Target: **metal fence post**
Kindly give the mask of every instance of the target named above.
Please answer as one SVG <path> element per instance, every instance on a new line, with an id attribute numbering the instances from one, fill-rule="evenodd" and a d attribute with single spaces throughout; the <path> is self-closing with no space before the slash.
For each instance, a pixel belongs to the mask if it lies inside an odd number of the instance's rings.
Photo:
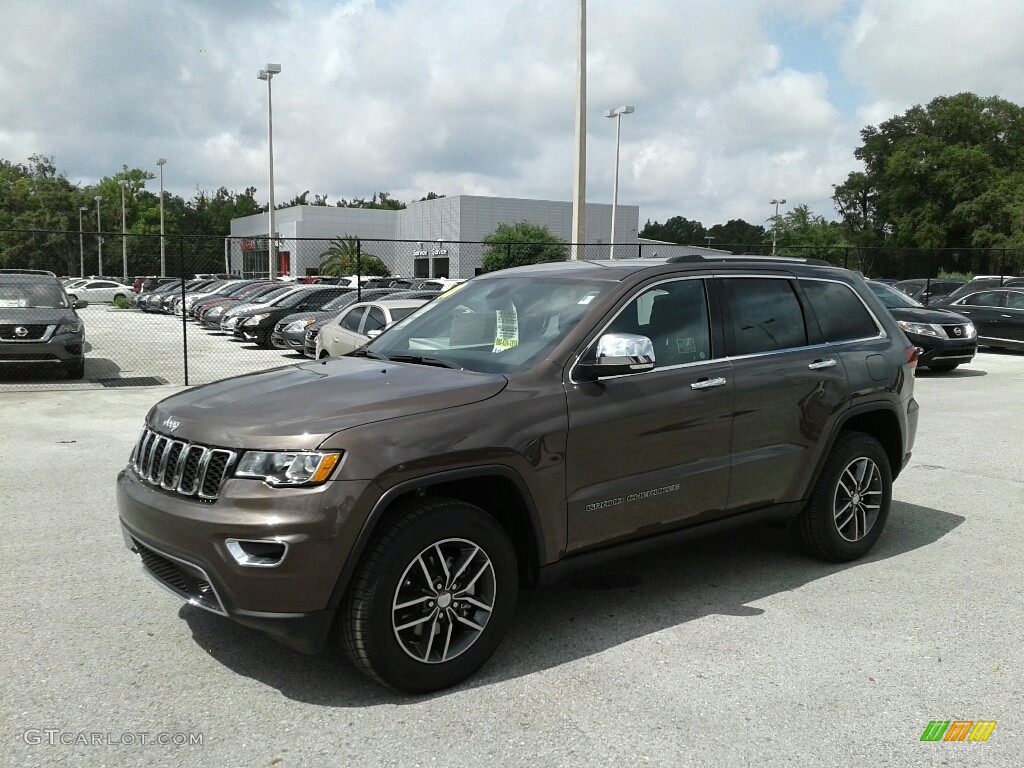
<path id="1" fill-rule="evenodd" d="M 189 387 L 188 350 L 186 313 L 185 306 L 185 275 L 184 252 L 184 238 L 179 236 L 178 240 L 179 244 L 179 269 L 181 276 L 182 325 L 183 341 L 183 359 L 184 385 Z"/>

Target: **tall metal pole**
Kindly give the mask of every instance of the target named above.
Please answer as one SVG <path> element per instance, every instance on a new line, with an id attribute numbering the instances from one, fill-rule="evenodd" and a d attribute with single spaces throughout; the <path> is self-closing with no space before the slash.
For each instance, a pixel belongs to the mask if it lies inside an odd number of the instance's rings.
<path id="1" fill-rule="evenodd" d="M 581 258 L 581 250 L 585 241 L 586 131 L 586 0 L 578 0 L 577 91 L 575 133 L 576 151 L 573 196 L 572 231 L 572 243 L 571 258 L 575 260 Z"/>
<path id="2" fill-rule="evenodd" d="M 164 193 L 163 166 L 167 161 L 163 158 L 159 158 L 157 162 L 160 170 L 160 277 L 166 276 L 165 228 L 164 215 Z"/>
<path id="3" fill-rule="evenodd" d="M 103 241 L 102 235 L 100 204 L 103 196 L 98 195 L 94 198 L 96 202 L 97 224 L 98 258 L 98 274 L 102 276 L 103 272 L 102 249 Z"/>
<path id="4" fill-rule="evenodd" d="M 776 252 L 777 231 L 779 212 L 779 205 L 787 203 L 786 199 L 774 199 L 769 203 L 775 205 L 775 214 L 773 222 L 772 256 L 774 256 Z"/>
<path id="5" fill-rule="evenodd" d="M 269 165 L 269 198 L 268 221 L 268 278 L 272 280 L 275 276 L 276 266 L 275 215 L 274 190 L 273 155 L 272 102 L 272 91 L 271 82 L 274 75 L 281 72 L 281 65 L 268 63 L 264 69 L 259 71 L 258 79 L 267 81 L 268 91 L 268 143 Z"/>
<path id="6" fill-rule="evenodd" d="M 121 180 L 119 184 L 121 188 L 122 218 L 122 251 L 123 273 L 123 280 L 127 281 L 128 274 L 127 259 L 127 246 L 126 221 L 125 190 L 129 183 L 127 180 Z"/>
<path id="7" fill-rule="evenodd" d="M 616 118 L 616 141 L 614 175 L 613 189 L 612 216 L 610 235 L 610 259 L 615 259 L 616 228 L 617 206 L 619 169 L 621 115 L 630 114 L 636 110 L 632 105 L 625 105 L 606 111 L 605 116 Z"/>
<path id="8" fill-rule="evenodd" d="M 85 278 L 84 269 L 84 250 L 83 227 L 83 219 L 82 217 L 83 213 L 88 211 L 88 207 L 80 206 L 79 213 L 80 235 L 80 277 Z"/>

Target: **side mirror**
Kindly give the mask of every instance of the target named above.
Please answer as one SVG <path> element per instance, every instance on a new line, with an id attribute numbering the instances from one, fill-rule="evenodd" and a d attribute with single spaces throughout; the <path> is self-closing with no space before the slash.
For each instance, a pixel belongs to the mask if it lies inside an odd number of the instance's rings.
<path id="1" fill-rule="evenodd" d="M 603 377 L 635 374 L 653 370 L 655 366 L 655 356 L 653 342 L 646 336 L 630 334 L 609 333 L 598 338 L 594 360 L 582 362 L 576 368 L 576 378 L 587 381 L 595 381 Z"/>
<path id="2" fill-rule="evenodd" d="M 79 309 L 84 308 L 88 306 L 88 302 L 86 300 L 76 297 L 74 304 L 74 309 Z"/>

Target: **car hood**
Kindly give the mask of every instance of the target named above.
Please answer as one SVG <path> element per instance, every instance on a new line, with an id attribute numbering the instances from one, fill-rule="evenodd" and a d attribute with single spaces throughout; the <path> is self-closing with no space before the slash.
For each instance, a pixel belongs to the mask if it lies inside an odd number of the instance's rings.
<path id="1" fill-rule="evenodd" d="M 315 448 L 330 435 L 353 426 L 471 404 L 497 395 L 508 384 L 504 376 L 361 358 L 347 357 L 293 365 L 211 383 L 170 397 L 155 405 L 147 416 L 147 426 L 161 433 L 205 444 L 240 449 L 290 450 Z"/>
<path id="2" fill-rule="evenodd" d="M 938 324 L 965 323 L 971 322 L 969 318 L 949 310 L 932 308 L 895 308 L 889 310 L 895 319 L 911 322 Z"/>

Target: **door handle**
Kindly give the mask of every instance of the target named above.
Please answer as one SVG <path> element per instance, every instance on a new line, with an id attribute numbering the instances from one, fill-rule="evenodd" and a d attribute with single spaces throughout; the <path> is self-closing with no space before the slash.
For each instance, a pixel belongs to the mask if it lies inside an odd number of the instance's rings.
<path id="1" fill-rule="evenodd" d="M 725 378 L 719 377 L 708 379 L 702 379 L 691 384 L 691 389 L 696 390 L 700 390 L 716 388 L 725 385 L 727 382 Z"/>
<path id="2" fill-rule="evenodd" d="M 836 359 L 826 359 L 824 360 L 817 360 L 809 364 L 808 368 L 812 370 L 817 370 L 830 368 L 836 365 Z"/>
<path id="3" fill-rule="evenodd" d="M 1012 318 L 1012 315 L 1004 314 L 1000 314 L 1000 317 L 1003 318 L 1009 319 Z"/>

